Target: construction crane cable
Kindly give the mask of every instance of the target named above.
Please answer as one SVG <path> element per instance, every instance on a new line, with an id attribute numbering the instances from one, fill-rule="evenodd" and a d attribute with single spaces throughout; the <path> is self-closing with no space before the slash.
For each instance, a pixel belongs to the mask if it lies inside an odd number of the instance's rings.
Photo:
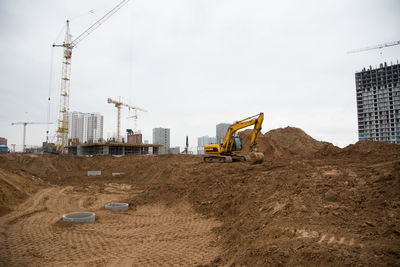
<path id="1" fill-rule="evenodd" d="M 64 23 L 61 29 L 53 43 L 53 44 L 57 43 L 60 38 L 62 33 L 64 32 L 66 26 L 65 25 Z"/>
<path id="2" fill-rule="evenodd" d="M 90 10 L 86 12 L 71 18 L 70 21 L 74 21 L 81 18 L 86 16 L 89 15 L 93 15 L 95 14 L 95 10 L 91 9 L 93 10 Z"/>
<path id="3" fill-rule="evenodd" d="M 47 118 L 47 125 L 46 138 L 46 142 L 48 142 L 49 138 L 49 125 L 50 121 L 51 105 L 51 93 L 53 82 L 53 76 L 54 58 L 54 47 L 52 47 L 51 50 L 50 69 L 49 78 L 49 82 L 48 99 Z"/>
<path id="4" fill-rule="evenodd" d="M 128 0 L 124 0 L 121 2 L 115 7 L 112 10 L 107 13 L 92 25 L 85 31 L 81 34 L 74 40 L 71 43 L 71 47 L 73 47 L 75 46 L 81 41 L 89 35 L 101 25 L 110 17 L 115 13 L 123 6 L 128 2 L 130 1 Z"/>

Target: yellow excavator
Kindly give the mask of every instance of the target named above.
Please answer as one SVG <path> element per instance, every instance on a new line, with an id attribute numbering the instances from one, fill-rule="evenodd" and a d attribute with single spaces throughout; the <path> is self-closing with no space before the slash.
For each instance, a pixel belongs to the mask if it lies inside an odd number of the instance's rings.
<path id="1" fill-rule="evenodd" d="M 213 163 L 218 162 L 222 163 L 225 162 L 246 161 L 250 161 L 254 163 L 262 163 L 264 159 L 263 153 L 257 152 L 254 147 L 257 143 L 258 138 L 261 131 L 264 117 L 263 112 L 236 122 L 231 125 L 228 129 L 226 135 L 222 144 L 210 144 L 204 146 L 204 150 L 206 154 L 203 158 L 205 162 Z M 240 136 L 235 135 L 236 131 L 252 125 L 254 125 L 250 142 L 250 154 L 245 156 L 240 155 L 236 154 L 242 151 L 242 144 Z"/>

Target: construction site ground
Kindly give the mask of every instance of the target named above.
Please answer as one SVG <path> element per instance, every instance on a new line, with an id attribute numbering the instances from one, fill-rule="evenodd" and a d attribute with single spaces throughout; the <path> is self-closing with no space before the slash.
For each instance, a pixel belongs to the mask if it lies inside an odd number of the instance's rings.
<path id="1" fill-rule="evenodd" d="M 400 266 L 400 145 L 368 141 L 359 142 L 341 149 L 329 143 L 314 140 L 300 129 L 288 127 L 271 131 L 260 136 L 257 148 L 266 155 L 263 164 L 254 165 L 247 162 L 229 163 L 204 163 L 199 155 L 143 155 L 119 157 L 105 156 L 85 157 L 54 155 L 12 154 L 0 156 L 0 266 L 265 266 L 276 265 L 299 266 Z M 96 223 L 62 222 L 63 214 L 77 211 L 87 211 L 96 213 Z M 106 210 L 103 205 L 115 202 L 128 202 L 131 209 L 123 211 Z M 250 131 L 240 133 L 246 146 L 249 142 Z M 87 171 L 102 171 L 100 176 L 88 176 Z"/>

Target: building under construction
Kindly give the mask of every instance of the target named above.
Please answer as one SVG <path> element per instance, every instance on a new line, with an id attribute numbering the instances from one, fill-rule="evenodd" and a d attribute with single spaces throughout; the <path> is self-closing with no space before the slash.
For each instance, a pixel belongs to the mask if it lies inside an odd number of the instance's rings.
<path id="1" fill-rule="evenodd" d="M 113 155 L 124 155 L 135 154 L 139 155 L 144 154 L 158 154 L 160 148 L 164 145 L 150 144 L 142 144 L 142 134 L 136 134 L 128 128 L 127 133 L 127 143 L 114 141 L 110 142 L 96 143 L 74 144 L 68 147 L 68 153 L 72 155 L 79 155 L 77 156 L 86 155 L 97 155 L 95 154 L 106 155 L 108 154 Z"/>
<path id="2" fill-rule="evenodd" d="M 400 63 L 389 65 L 385 63 L 374 69 L 371 67 L 355 74 L 357 99 L 358 124 L 359 140 L 371 140 L 388 142 L 400 144 Z"/>
<path id="3" fill-rule="evenodd" d="M 124 155 L 135 154 L 139 155 L 144 154 L 158 154 L 159 149 L 163 145 L 145 144 L 139 144 L 117 143 L 96 143 L 94 144 L 82 144 L 68 147 L 68 154 L 81 156 L 84 155 L 97 155 L 95 154 L 106 155 L 108 154 L 113 155 Z"/>

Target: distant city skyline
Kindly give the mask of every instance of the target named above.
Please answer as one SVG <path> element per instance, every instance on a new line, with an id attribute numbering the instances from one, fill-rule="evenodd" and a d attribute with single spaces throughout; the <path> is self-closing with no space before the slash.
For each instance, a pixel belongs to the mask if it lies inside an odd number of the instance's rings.
<path id="1" fill-rule="evenodd" d="M 130 1 L 109 19 L 75 47 L 73 51 L 69 99 L 69 111 L 98 112 L 104 116 L 104 135 L 111 138 L 117 127 L 116 109 L 105 100 L 121 96 L 123 103 L 144 108 L 149 111 L 139 113 L 138 124 L 145 140 L 152 140 L 152 129 L 161 125 L 172 129 L 170 145 L 185 147 L 186 137 L 214 136 L 216 123 L 223 122 L 231 123 L 242 118 L 264 112 L 265 116 L 262 133 L 288 126 L 300 128 L 315 139 L 343 147 L 358 141 L 358 129 L 354 74 L 362 68 L 400 60 L 400 45 L 350 54 L 346 51 L 399 40 L 400 4 L 399 0 L 273 1 L 244 1 L 150 0 L 146 1 Z M 31 125 L 27 127 L 26 146 L 41 145 L 48 135 L 50 143 L 55 141 L 59 110 L 63 49 L 51 45 L 63 43 L 67 18 L 72 36 L 77 37 L 121 1 L 119 0 L 55 1 L 41 0 L 31 1 L 23 0 L 19 1 L 3 0 L 0 4 L 0 34 L 3 40 L 0 44 L 0 91 L 2 98 L 0 117 L 0 136 L 7 138 L 20 151 L 22 147 L 22 128 L 10 124 L 14 122 L 51 122 L 51 125 Z M 133 110 L 121 109 L 121 132 L 133 127 Z"/>

